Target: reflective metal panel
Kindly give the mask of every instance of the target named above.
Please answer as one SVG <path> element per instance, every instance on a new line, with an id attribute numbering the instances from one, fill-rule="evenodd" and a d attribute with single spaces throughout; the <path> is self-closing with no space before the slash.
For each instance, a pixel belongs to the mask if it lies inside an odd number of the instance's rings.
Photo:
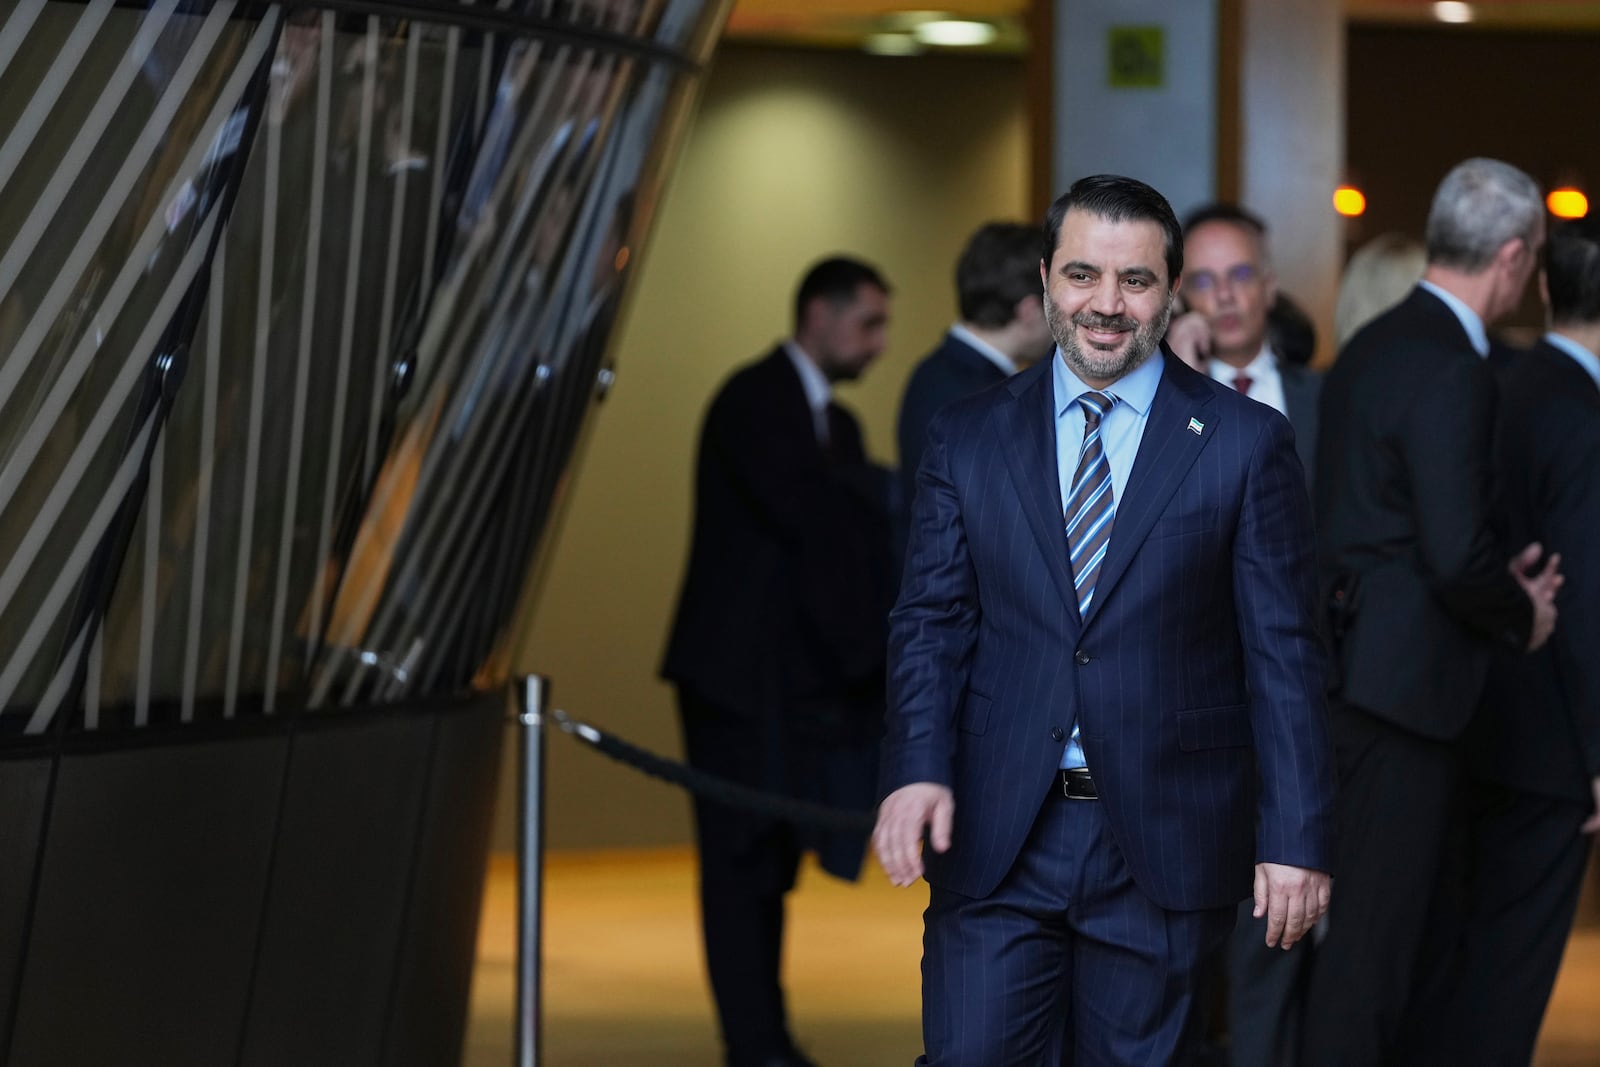
<path id="1" fill-rule="evenodd" d="M 504 633 L 601 372 L 612 325 L 708 50 L 725 16 L 726 0 L 633 0 L 276 4 L 22 0 L 0 25 L 0 733 L 135 726 L 403 701 L 499 682 L 491 652 Z"/>

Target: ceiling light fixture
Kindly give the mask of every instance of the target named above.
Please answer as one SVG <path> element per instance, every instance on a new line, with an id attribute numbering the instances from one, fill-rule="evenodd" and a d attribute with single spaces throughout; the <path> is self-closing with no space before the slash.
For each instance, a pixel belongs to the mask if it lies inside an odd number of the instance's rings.
<path id="1" fill-rule="evenodd" d="M 1552 190 L 1547 197 L 1547 207 L 1551 214 L 1561 219 L 1577 219 L 1587 217 L 1589 206 L 1588 199 L 1582 191 L 1571 186 Z"/>
<path id="2" fill-rule="evenodd" d="M 992 23 L 968 20 L 945 19 L 920 23 L 913 31 L 918 41 L 927 45 L 946 47 L 972 47 L 986 45 L 994 41 L 997 35 L 996 27 Z"/>
<path id="3" fill-rule="evenodd" d="M 864 50 L 871 54 L 887 56 L 907 56 L 921 54 L 925 49 L 922 43 L 909 33 L 899 33 L 883 32 L 868 35 L 863 43 Z"/>
<path id="4" fill-rule="evenodd" d="M 1434 17 L 1439 21 L 1449 23 L 1468 23 L 1474 20 L 1474 10 L 1470 4 L 1456 0 L 1441 0 L 1433 4 Z"/>
<path id="5" fill-rule="evenodd" d="M 1361 191 L 1353 186 L 1346 185 L 1339 187 L 1334 191 L 1332 199 L 1335 210 L 1339 215 L 1347 217 L 1358 217 L 1364 213 L 1366 208 L 1366 197 Z"/>

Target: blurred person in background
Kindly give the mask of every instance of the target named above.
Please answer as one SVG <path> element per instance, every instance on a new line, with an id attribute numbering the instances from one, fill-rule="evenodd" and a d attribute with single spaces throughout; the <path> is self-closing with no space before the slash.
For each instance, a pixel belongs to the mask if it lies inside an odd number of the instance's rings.
<path id="1" fill-rule="evenodd" d="M 897 422 L 902 514 L 909 512 L 928 427 L 934 415 L 951 402 L 1002 380 L 1048 357 L 1055 345 L 1043 309 L 1043 293 L 1038 270 L 1040 234 L 1038 226 L 1011 222 L 989 222 L 975 231 L 960 255 L 955 273 L 960 320 L 951 326 L 940 344 L 914 368 L 902 397 Z M 903 522 L 896 541 L 904 546 Z"/>
<path id="2" fill-rule="evenodd" d="M 1420 244 L 1403 234 L 1388 232 L 1370 240 L 1352 254 L 1341 276 L 1335 308 L 1334 330 L 1336 347 L 1342 348 L 1360 328 L 1407 297 L 1423 275 L 1426 264 L 1425 252 Z"/>
<path id="3" fill-rule="evenodd" d="M 1183 292 L 1187 306 L 1205 326 L 1199 350 L 1207 357 L 1197 369 L 1287 416 L 1296 433 L 1296 451 L 1310 479 L 1316 436 L 1320 377 L 1303 366 L 1281 357 L 1269 314 L 1280 296 L 1267 249 L 1267 227 L 1257 216 L 1234 205 L 1218 203 L 1201 208 L 1187 218 L 1184 229 L 1186 275 Z M 1298 355 L 1306 349 L 1303 338 L 1294 346 Z"/>
<path id="4" fill-rule="evenodd" d="M 1536 345 L 1507 364 L 1500 377 L 1494 461 L 1510 543 L 1537 542 L 1562 558 L 1561 622 L 1547 645 L 1529 657 L 1503 651 L 1490 668 L 1483 705 L 1467 737 L 1469 783 L 1468 886 L 1460 956 L 1452 970 L 1456 981 L 1440 1033 L 1443 1046 L 1433 1063 L 1529 1064 L 1571 928 L 1600 813 L 1600 562 L 1594 538 L 1600 529 L 1600 220 L 1590 218 L 1555 229 L 1546 248 L 1543 285 L 1550 329 Z"/>
<path id="5" fill-rule="evenodd" d="M 719 390 L 704 419 L 698 452 L 693 533 L 688 567 L 661 674 L 676 685 L 688 764 L 701 771 L 745 786 L 837 808 L 871 810 L 883 713 L 886 617 L 891 595 L 888 472 L 868 463 L 857 419 L 832 399 L 833 385 L 858 378 L 886 347 L 890 289 L 878 271 L 857 259 L 834 257 L 816 264 L 801 281 L 795 301 L 793 335 L 762 358 L 736 371 Z M 704 952 L 729 1067 L 811 1067 L 792 1038 L 780 976 L 786 894 L 794 887 L 801 853 L 813 850 L 824 870 L 844 879 L 858 878 L 866 844 L 866 833 L 818 831 L 695 796 Z"/>
<path id="6" fill-rule="evenodd" d="M 1450 170 L 1436 191 L 1426 226 L 1427 273 L 1404 301 L 1357 331 L 1323 380 L 1316 491 L 1319 547 L 1336 679 L 1329 706 L 1340 779 L 1336 902 L 1312 963 L 1300 1062 L 1311 1067 L 1367 1067 L 1420 1061 L 1414 1051 L 1439 1038 L 1422 990 L 1437 990 L 1452 932 L 1438 902 L 1449 886 L 1464 731 L 1478 706 L 1493 653 L 1541 648 L 1555 626 L 1559 560 L 1531 544 L 1513 558 L 1491 529 L 1490 457 L 1494 396 L 1487 327 L 1517 307 L 1544 242 L 1544 203 L 1536 182 L 1515 167 L 1492 159 L 1471 159 Z"/>
<path id="7" fill-rule="evenodd" d="M 1216 380 L 1287 415 L 1296 436 L 1296 449 L 1310 485 L 1321 377 L 1301 364 L 1284 360 L 1272 331 L 1271 312 L 1280 297 L 1268 254 L 1266 225 L 1256 216 L 1231 204 L 1213 204 L 1191 214 L 1184 225 L 1185 295 L 1190 309 L 1204 325 L 1202 370 Z M 1226 973 L 1228 1060 L 1234 1067 L 1289 1067 L 1295 1060 L 1312 940 L 1307 937 L 1287 951 L 1265 945 L 1265 920 L 1253 916 L 1253 900 L 1239 904 L 1237 922 L 1219 964 Z M 1314 340 L 1296 349 L 1314 349 Z"/>

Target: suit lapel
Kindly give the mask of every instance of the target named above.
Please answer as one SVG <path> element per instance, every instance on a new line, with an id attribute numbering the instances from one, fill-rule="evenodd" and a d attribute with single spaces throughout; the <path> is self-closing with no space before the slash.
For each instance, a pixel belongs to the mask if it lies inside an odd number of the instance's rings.
<path id="1" fill-rule="evenodd" d="M 1085 627 L 1098 615 L 1155 522 L 1215 431 L 1214 397 L 1201 376 L 1179 363 L 1175 358 L 1169 358 L 1155 396 L 1123 497 L 1117 504 L 1112 534 Z"/>
<path id="2" fill-rule="evenodd" d="M 1058 591 L 1076 618 L 1077 606 L 1067 549 L 1057 466 L 1053 377 L 1048 359 L 1037 368 L 1012 378 L 1008 384 L 1017 402 L 998 407 L 1000 437 L 1004 442 L 1004 456 L 1029 525 L 1035 535 Z"/>

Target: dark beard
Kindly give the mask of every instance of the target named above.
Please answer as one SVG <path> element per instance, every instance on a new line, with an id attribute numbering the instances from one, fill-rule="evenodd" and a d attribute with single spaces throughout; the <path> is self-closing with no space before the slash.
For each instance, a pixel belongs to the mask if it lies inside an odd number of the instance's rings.
<path id="1" fill-rule="evenodd" d="M 1141 325 L 1129 317 L 1104 316 L 1086 310 L 1075 313 L 1069 322 L 1063 322 L 1061 312 L 1046 291 L 1044 305 L 1047 322 L 1069 368 L 1083 380 L 1116 381 L 1138 367 L 1157 349 L 1170 321 L 1171 311 L 1170 302 L 1154 317 Z M 1099 329 L 1134 330 L 1119 352 L 1091 348 L 1086 352 L 1078 344 L 1075 326 Z"/>

